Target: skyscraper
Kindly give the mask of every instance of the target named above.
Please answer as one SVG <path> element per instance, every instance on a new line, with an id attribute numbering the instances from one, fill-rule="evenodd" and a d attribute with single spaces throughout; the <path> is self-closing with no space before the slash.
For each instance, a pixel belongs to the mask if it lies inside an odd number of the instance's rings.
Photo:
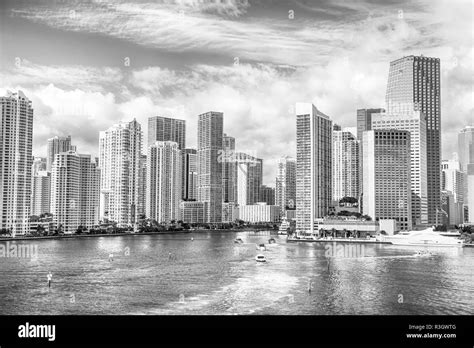
<path id="1" fill-rule="evenodd" d="M 206 203 L 205 208 L 206 222 L 222 222 L 222 216 L 223 189 L 222 180 L 222 161 L 218 158 L 221 156 L 223 148 L 223 113 L 211 111 L 198 116 L 198 146 L 197 150 L 198 160 L 197 164 L 198 174 L 198 201 Z"/>
<path id="2" fill-rule="evenodd" d="M 450 160 L 443 160 L 442 165 L 441 188 L 445 196 L 450 198 L 449 204 L 450 212 L 446 211 L 449 215 L 449 225 L 458 225 L 464 223 L 463 212 L 465 190 L 465 173 L 462 172 L 460 162 L 456 159 L 452 159 Z"/>
<path id="3" fill-rule="evenodd" d="M 332 190 L 333 201 L 338 201 L 345 197 L 353 197 L 357 199 L 359 198 L 359 143 L 354 134 L 345 130 L 338 130 L 332 132 L 332 149 L 333 147 L 332 158 L 333 163 L 332 168 L 332 177 L 333 181 Z"/>
<path id="4" fill-rule="evenodd" d="M 76 151 L 72 151 L 63 152 L 56 154 L 53 164 L 51 178 L 51 211 L 55 225 L 65 233 L 70 234 L 76 232 L 79 226 L 89 229 L 99 223 L 99 193 L 100 171 L 97 166 L 97 162 L 92 161 L 90 155 L 77 154 Z"/>
<path id="5" fill-rule="evenodd" d="M 297 232 L 304 233 L 309 232 L 314 234 L 314 224 L 315 218 L 322 218 L 328 214 L 332 199 L 332 122 L 329 117 L 318 110 L 315 106 L 310 103 L 296 103 L 296 133 L 297 151 L 296 184 L 296 226 Z"/>
<path id="6" fill-rule="evenodd" d="M 172 220 L 180 220 L 180 204 L 182 191 L 181 178 L 182 161 L 181 154 L 178 143 L 170 141 L 156 141 L 155 144 L 151 144 L 148 148 L 147 161 L 147 174 L 146 213 L 147 217 L 155 220 L 160 223 L 168 223 Z"/>
<path id="7" fill-rule="evenodd" d="M 234 157 L 235 149 L 235 138 L 224 134 L 223 139 L 223 149 L 224 153 L 222 157 L 220 157 L 224 159 L 222 166 L 223 166 L 223 202 L 236 202 L 236 162 L 230 159 Z"/>
<path id="8" fill-rule="evenodd" d="M 412 228 L 411 196 L 410 135 L 409 131 L 389 129 L 371 130 L 363 133 L 363 162 L 364 166 L 363 205 L 363 213 L 370 216 L 373 220 L 388 219 L 394 219 L 398 222 L 400 229 L 407 230 Z"/>
<path id="9" fill-rule="evenodd" d="M 53 163 L 55 159 L 55 155 L 62 152 L 66 152 L 72 150 L 71 140 L 71 136 L 70 135 L 66 136 L 56 136 L 47 140 L 47 159 L 46 170 L 51 172 Z"/>
<path id="10" fill-rule="evenodd" d="M 137 222 L 137 210 L 139 202 L 138 192 L 139 188 L 139 180 L 140 162 L 142 143 L 142 133 L 140 124 L 135 120 L 134 121 L 116 124 L 105 131 L 101 131 L 99 137 L 99 150 L 100 156 L 99 160 L 101 172 L 101 183 L 100 187 L 101 193 L 101 219 L 106 218 L 117 223 L 117 226 L 122 227 L 131 226 Z"/>
<path id="11" fill-rule="evenodd" d="M 36 175 L 38 172 L 47 170 L 47 159 L 44 157 L 34 157 L 32 169 L 32 175 Z"/>
<path id="12" fill-rule="evenodd" d="M 427 184 L 428 180 L 427 171 L 427 153 L 426 149 L 427 145 L 426 126 L 425 116 L 419 111 L 412 111 L 407 113 L 393 114 L 385 113 L 373 114 L 372 119 L 372 129 L 390 129 L 405 130 L 410 132 L 411 162 L 411 199 L 412 223 L 418 225 L 428 223 L 428 203 Z"/>
<path id="13" fill-rule="evenodd" d="M 141 214 L 142 215 L 146 215 L 146 196 L 147 188 L 146 184 L 147 166 L 147 155 L 141 155 L 139 162 L 139 173 L 138 196 L 138 200 L 137 213 L 139 218 Z"/>
<path id="14" fill-rule="evenodd" d="M 178 143 L 180 151 L 186 147 L 186 143 L 185 139 L 186 135 L 186 129 L 185 120 L 171 118 L 159 116 L 155 116 L 148 119 L 148 145 L 153 145 L 157 141 L 172 141 Z"/>
<path id="15" fill-rule="evenodd" d="M 32 178 L 32 184 L 31 207 L 31 211 L 30 215 L 34 215 L 39 216 L 42 214 L 50 212 L 51 185 L 51 173 L 46 171 L 38 171 Z"/>
<path id="16" fill-rule="evenodd" d="M 33 117 L 33 110 L 31 102 L 21 90 L 15 93 L 8 91 L 6 96 L 0 97 L 1 114 L 0 123 L 0 133 L 1 137 L 0 146 L 0 229 L 8 229 L 14 234 L 26 234 L 29 228 L 28 224 L 30 211 L 32 169 L 33 160 L 32 151 Z"/>
<path id="17" fill-rule="evenodd" d="M 286 209 L 295 209 L 296 205 L 296 159 L 288 156 L 284 156 L 279 159 L 277 163 L 278 169 L 275 185 L 275 204 L 281 207 L 281 215 L 284 216 Z"/>
<path id="18" fill-rule="evenodd" d="M 255 204 L 260 201 L 260 189 L 262 184 L 263 172 L 263 160 L 247 154 L 239 152 L 235 154 L 236 163 L 235 161 L 236 179 L 236 202 L 240 205 L 250 205 Z"/>
<path id="19" fill-rule="evenodd" d="M 275 190 L 273 187 L 265 186 L 267 185 L 262 185 L 260 191 L 260 197 L 259 201 L 261 202 L 265 202 L 268 205 L 275 205 Z"/>
<path id="20" fill-rule="evenodd" d="M 441 167 L 441 113 L 440 82 L 440 59 L 421 56 L 407 56 L 391 62 L 389 72 L 386 95 L 387 113 L 396 114 L 405 111 L 420 111 L 426 116 L 427 132 L 427 156 L 428 222 L 432 224 L 436 223 L 441 201 L 441 189 L 440 185 Z"/>
<path id="21" fill-rule="evenodd" d="M 458 134 L 458 156 L 461 167 L 461 170 L 466 171 L 467 165 L 474 162 L 474 126 L 465 126 Z"/>
<path id="22" fill-rule="evenodd" d="M 183 150 L 182 151 L 182 167 L 184 183 L 182 185 L 182 199 L 186 201 L 192 201 L 197 199 L 197 149 L 188 148 Z"/>

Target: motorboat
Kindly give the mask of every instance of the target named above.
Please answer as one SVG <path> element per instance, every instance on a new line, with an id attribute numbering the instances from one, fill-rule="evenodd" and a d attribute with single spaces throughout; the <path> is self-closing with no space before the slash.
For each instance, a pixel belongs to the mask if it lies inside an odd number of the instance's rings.
<path id="1" fill-rule="evenodd" d="M 451 247 L 463 247 L 464 243 L 461 239 L 450 237 L 445 236 L 438 232 L 433 231 L 433 228 L 426 228 L 428 229 L 417 231 L 404 231 L 394 235 L 384 237 L 384 241 L 390 242 L 394 245 L 419 246 Z"/>
<path id="2" fill-rule="evenodd" d="M 258 250 L 265 251 L 266 249 L 265 244 L 262 243 L 262 244 L 257 245 L 256 249 Z"/>
<path id="3" fill-rule="evenodd" d="M 277 241 L 273 238 L 270 238 L 268 241 L 269 244 L 275 244 L 276 242 Z"/>
<path id="4" fill-rule="evenodd" d="M 243 243 L 243 240 L 240 238 L 236 238 L 234 241 L 234 243 L 239 244 Z"/>
<path id="5" fill-rule="evenodd" d="M 288 220 L 285 218 L 284 217 L 279 227 L 278 234 L 283 235 L 287 235 L 288 228 L 290 228 L 290 224 Z"/>
<path id="6" fill-rule="evenodd" d="M 259 262 L 265 262 L 267 261 L 265 256 L 262 254 L 258 254 L 255 258 L 256 261 Z"/>

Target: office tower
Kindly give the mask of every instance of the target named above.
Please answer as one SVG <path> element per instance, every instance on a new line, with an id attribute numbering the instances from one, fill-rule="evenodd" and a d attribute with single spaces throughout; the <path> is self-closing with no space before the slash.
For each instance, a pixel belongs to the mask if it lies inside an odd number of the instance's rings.
<path id="1" fill-rule="evenodd" d="M 73 150 L 56 154 L 53 164 L 51 176 L 51 205 L 50 210 L 53 215 L 53 221 L 56 227 L 64 233 L 68 234 L 75 233 L 80 226 L 84 228 L 89 229 L 98 224 L 99 220 L 99 198 L 100 172 L 96 162 L 91 161 L 91 155 L 78 154 Z"/>
<path id="2" fill-rule="evenodd" d="M 101 203 L 101 219 L 105 219 L 116 222 L 118 227 L 127 227 L 137 223 L 137 210 L 139 202 L 138 192 L 139 186 L 139 180 L 140 162 L 142 143 L 142 133 L 140 124 L 135 120 L 116 124 L 105 131 L 101 131 L 99 137 L 99 150 L 100 156 L 99 160 L 101 172 L 101 183 L 100 187 L 101 193 L 100 199 Z"/>
<path id="3" fill-rule="evenodd" d="M 47 158 L 43 157 L 34 157 L 33 161 L 32 170 L 32 174 L 33 176 L 37 174 L 38 172 L 47 170 Z"/>
<path id="4" fill-rule="evenodd" d="M 182 151 L 182 165 L 183 175 L 182 177 L 184 181 L 182 185 L 182 199 L 186 201 L 195 201 L 197 198 L 197 149 L 188 148 L 183 150 Z"/>
<path id="5" fill-rule="evenodd" d="M 357 109 L 357 138 L 359 142 L 359 194 L 361 195 L 363 192 L 363 158 L 362 153 L 363 155 L 363 150 L 362 146 L 363 146 L 362 138 L 363 132 L 372 129 L 372 114 L 385 112 L 385 109 L 381 108 L 371 108 L 367 109 Z M 361 198 L 359 201 L 360 205 L 360 209 L 362 209 L 363 200 Z"/>
<path id="6" fill-rule="evenodd" d="M 31 210 L 30 215 L 40 216 L 42 214 L 50 212 L 51 185 L 51 173 L 46 171 L 38 171 L 32 178 L 32 185 L 31 206 Z"/>
<path id="7" fill-rule="evenodd" d="M 138 199 L 138 204 L 137 209 L 138 219 L 141 216 L 146 215 L 146 193 L 147 188 L 146 184 L 147 166 L 147 155 L 141 155 L 139 161 L 139 170 Z"/>
<path id="8" fill-rule="evenodd" d="M 467 217 L 464 220 L 465 222 L 474 221 L 474 212 L 469 212 L 468 208 L 470 203 L 469 199 L 472 194 L 470 195 L 468 191 L 468 184 L 469 182 L 467 173 L 469 165 L 474 163 L 474 126 L 466 126 L 459 132 L 458 137 L 458 148 L 459 160 L 462 172 L 464 173 L 464 209 L 467 211 L 463 214 Z M 471 217 L 469 221 L 469 214 Z"/>
<path id="9" fill-rule="evenodd" d="M 6 96 L 0 97 L 1 115 L 0 124 L 0 230 L 7 229 L 13 234 L 26 234 L 29 228 L 28 224 L 30 211 L 32 168 L 33 161 L 32 150 L 33 116 L 32 102 L 20 91 L 14 93 L 9 91 Z"/>
<path id="10" fill-rule="evenodd" d="M 474 162 L 474 126 L 467 126 L 461 130 L 458 135 L 458 156 L 461 167 L 461 170 L 466 171 L 467 165 Z"/>
<path id="11" fill-rule="evenodd" d="M 235 155 L 236 163 L 235 161 L 236 171 L 236 203 L 239 205 L 251 205 L 260 201 L 260 188 L 262 184 L 263 174 L 263 160 L 240 152 Z"/>
<path id="12" fill-rule="evenodd" d="M 385 129 L 383 130 L 371 130 L 363 133 L 363 163 L 364 167 L 363 202 L 363 213 L 370 216 L 373 220 L 394 219 L 398 222 L 399 228 L 403 230 L 410 230 L 412 226 L 411 199 L 411 166 L 410 131 Z"/>
<path id="13" fill-rule="evenodd" d="M 334 202 L 346 197 L 359 198 L 359 143 L 355 136 L 352 132 L 345 130 L 333 130 L 332 137 L 332 159 L 333 163 L 332 168 L 332 178 L 333 182 L 332 187 L 332 194 Z"/>
<path id="14" fill-rule="evenodd" d="M 56 136 L 47 140 L 47 164 L 46 171 L 52 171 L 52 165 L 54 161 L 55 155 L 62 152 L 66 152 L 72 150 L 71 140 L 71 136 L 70 135 L 66 136 Z"/>
<path id="15" fill-rule="evenodd" d="M 296 103 L 296 134 L 297 150 L 296 173 L 296 226 L 297 232 L 304 233 L 314 233 L 314 222 L 316 218 L 322 218 L 328 214 L 332 199 L 332 122 L 329 117 L 318 110 L 315 106 L 310 103 Z"/>
<path id="16" fill-rule="evenodd" d="M 275 204 L 280 206 L 281 214 L 283 216 L 285 216 L 285 210 L 290 209 L 292 210 L 296 208 L 296 159 L 288 156 L 283 156 L 277 162 L 278 170 L 276 178 L 275 189 Z"/>
<path id="17" fill-rule="evenodd" d="M 185 120 L 171 118 L 158 116 L 148 118 L 148 146 L 155 144 L 156 141 L 172 141 L 178 143 L 179 148 L 180 150 L 185 149 L 186 141 L 185 143 L 186 129 Z"/>
<path id="18" fill-rule="evenodd" d="M 195 201 L 181 201 L 180 206 L 181 220 L 186 223 L 205 223 L 205 217 L 207 210 L 207 203 Z"/>
<path id="19" fill-rule="evenodd" d="M 222 155 L 223 147 L 223 113 L 211 111 L 198 116 L 198 147 L 197 151 L 198 159 L 197 165 L 198 177 L 198 201 L 206 203 L 205 221 L 213 223 L 222 221 L 222 208 L 223 196 L 222 173 L 222 162 L 219 157 Z"/>
<path id="20" fill-rule="evenodd" d="M 425 116 L 419 111 L 411 111 L 406 113 L 392 114 L 388 113 L 372 114 L 372 129 L 388 129 L 405 130 L 410 132 L 411 162 L 411 197 L 412 223 L 416 225 L 424 224 L 428 224 L 428 183 L 427 160 L 427 147 L 426 124 Z"/>
<path id="21" fill-rule="evenodd" d="M 449 212 L 443 209 L 445 212 L 449 214 L 449 225 L 458 225 L 464 223 L 463 214 L 463 209 L 465 190 L 465 173 L 462 172 L 460 162 L 456 159 L 452 159 L 450 160 L 443 160 L 442 163 L 441 188 L 443 193 L 443 197 L 448 201 Z"/>
<path id="22" fill-rule="evenodd" d="M 260 189 L 260 202 L 264 202 L 268 205 L 275 205 L 275 188 L 264 185 L 262 185 Z"/>
<path id="23" fill-rule="evenodd" d="M 397 114 L 405 110 L 412 111 L 410 110 L 420 111 L 426 116 L 427 132 L 427 169 L 428 209 L 428 223 L 432 224 L 436 223 L 437 217 L 437 212 L 440 208 L 441 190 L 440 184 L 441 168 L 441 115 L 440 82 L 440 59 L 421 56 L 407 56 L 391 62 L 390 66 L 387 86 L 386 99 L 387 108 L 388 113 Z"/>
<path id="24" fill-rule="evenodd" d="M 223 153 L 221 157 L 223 161 L 223 202 L 236 202 L 236 163 L 233 159 L 235 152 L 235 138 L 228 135 L 224 133 L 223 140 Z"/>
<path id="25" fill-rule="evenodd" d="M 168 223 L 173 220 L 180 220 L 180 205 L 182 190 L 181 179 L 182 161 L 181 154 L 178 143 L 170 141 L 156 141 L 155 144 L 151 144 L 148 148 L 147 161 L 147 172 L 146 213 L 147 217 L 155 220 L 160 223 Z"/>

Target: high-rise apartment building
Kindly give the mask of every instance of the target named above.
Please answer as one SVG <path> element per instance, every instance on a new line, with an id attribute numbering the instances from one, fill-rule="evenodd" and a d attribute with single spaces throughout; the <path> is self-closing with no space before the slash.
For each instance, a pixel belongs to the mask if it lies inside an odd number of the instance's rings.
<path id="1" fill-rule="evenodd" d="M 50 211 L 53 215 L 53 221 L 57 228 L 67 234 L 75 233 L 80 226 L 87 229 L 91 228 L 99 223 L 99 198 L 100 172 L 97 161 L 92 161 L 90 155 L 77 154 L 76 151 L 72 151 L 63 152 L 56 154 L 53 164 L 51 176 L 51 202 Z"/>
<path id="2" fill-rule="evenodd" d="M 407 56 L 391 62 L 389 72 L 386 95 L 387 112 L 391 114 L 398 114 L 407 111 L 420 111 L 426 116 L 427 134 L 427 161 L 428 223 L 432 224 L 436 223 L 441 201 L 441 116 L 440 59 L 421 56 Z"/>
<path id="3" fill-rule="evenodd" d="M 186 201 L 195 201 L 197 198 L 197 175 L 198 177 L 197 168 L 197 149 L 188 148 L 183 150 L 182 151 L 182 165 L 183 175 L 182 177 L 184 181 L 182 185 L 182 199 Z"/>
<path id="4" fill-rule="evenodd" d="M 223 153 L 221 157 L 223 161 L 223 202 L 235 202 L 237 198 L 236 195 L 236 163 L 233 159 L 235 152 L 235 138 L 228 135 L 224 133 L 223 140 Z"/>
<path id="5" fill-rule="evenodd" d="M 223 149 L 223 113 L 210 111 L 198 116 L 198 146 L 197 151 L 198 159 L 197 163 L 198 179 L 198 201 L 206 203 L 205 221 L 213 223 L 222 221 L 223 186 L 222 177 L 222 162 L 221 158 Z"/>
<path id="6" fill-rule="evenodd" d="M 137 209 L 138 219 L 141 216 L 146 215 L 146 196 L 147 188 L 146 184 L 147 178 L 146 180 L 147 172 L 147 155 L 141 155 L 139 162 L 139 167 L 138 198 L 138 204 Z"/>
<path id="7" fill-rule="evenodd" d="M 297 146 L 296 189 L 296 228 L 299 233 L 314 233 L 314 223 L 316 218 L 322 218 L 328 214 L 332 200 L 332 122 L 329 117 L 318 110 L 315 106 L 310 103 L 296 103 L 296 140 Z"/>
<path id="8" fill-rule="evenodd" d="M 147 164 L 147 174 L 146 213 L 147 217 L 155 220 L 160 223 L 168 223 L 173 220 L 180 220 L 180 204 L 182 191 L 181 179 L 182 161 L 181 154 L 178 143 L 170 141 L 157 141 L 153 144 L 148 145 Z"/>
<path id="9" fill-rule="evenodd" d="M 45 157 L 34 157 L 33 161 L 32 170 L 32 175 L 36 175 L 38 172 L 43 171 L 47 171 L 47 158 Z"/>
<path id="10" fill-rule="evenodd" d="M 332 178 L 333 182 L 332 187 L 332 194 L 334 202 L 346 197 L 353 197 L 357 199 L 359 198 L 359 143 L 356 137 L 352 132 L 344 130 L 338 130 L 332 132 L 332 159 L 333 163 L 332 168 Z"/>
<path id="11" fill-rule="evenodd" d="M 465 190 L 465 173 L 462 172 L 460 162 L 456 159 L 449 160 L 443 160 L 442 165 L 441 188 L 444 193 L 444 197 L 448 197 L 450 211 L 444 213 L 449 213 L 449 225 L 458 225 L 464 223 L 463 214 L 464 216 L 463 210 Z"/>
<path id="12" fill-rule="evenodd" d="M 471 188 L 472 193 L 468 191 L 469 178 L 468 177 L 468 169 L 470 164 L 474 164 L 474 126 L 466 126 L 459 132 L 458 137 L 458 156 L 461 168 L 464 175 L 464 211 L 465 209 L 464 217 L 466 215 L 465 222 L 474 221 L 474 212 L 467 207 L 474 205 L 474 202 L 470 202 L 470 197 L 474 196 L 474 187 Z"/>
<path id="13" fill-rule="evenodd" d="M 71 140 L 71 136 L 70 135 L 66 136 L 55 136 L 47 140 L 47 159 L 46 170 L 51 172 L 53 163 L 55 159 L 55 155 L 62 152 L 66 152 L 72 150 Z"/>
<path id="14" fill-rule="evenodd" d="M 236 163 L 235 161 L 236 175 L 236 203 L 240 205 L 251 205 L 260 201 L 260 189 L 262 184 L 263 174 L 263 160 L 240 152 L 235 155 Z"/>
<path id="15" fill-rule="evenodd" d="M 399 225 L 399 229 L 408 230 L 412 229 L 411 194 L 411 160 L 410 131 L 391 129 L 382 130 L 371 130 L 363 133 L 363 163 L 364 167 L 363 202 L 363 213 L 370 216 L 374 220 L 395 219 Z"/>
<path id="16" fill-rule="evenodd" d="M 278 170 L 275 183 L 275 204 L 280 206 L 282 216 L 285 216 L 285 210 L 290 209 L 292 210 L 296 208 L 296 159 L 288 156 L 283 156 L 277 161 Z"/>
<path id="17" fill-rule="evenodd" d="M 372 119 L 372 129 L 388 129 L 405 130 L 410 132 L 411 162 L 411 201 L 412 221 L 414 225 L 428 224 L 428 183 L 427 160 L 427 136 L 425 116 L 419 111 L 411 111 L 406 113 L 392 114 L 387 113 L 373 114 Z"/>
<path id="18" fill-rule="evenodd" d="M 138 192 L 140 184 L 140 163 L 142 143 L 142 133 L 140 124 L 135 120 L 117 124 L 104 131 L 101 131 L 99 137 L 99 150 L 100 156 L 99 160 L 101 172 L 101 179 L 100 192 L 101 190 L 100 205 L 101 219 L 106 219 L 116 222 L 118 227 L 125 227 L 134 225 L 137 221 L 137 213 L 139 202 Z"/>
<path id="19" fill-rule="evenodd" d="M 31 215 L 39 216 L 42 214 L 50 212 L 51 188 L 51 173 L 46 171 L 38 171 L 32 178 L 32 184 L 31 207 Z"/>
<path id="20" fill-rule="evenodd" d="M 29 229 L 29 222 L 31 193 L 32 167 L 33 162 L 32 149 L 33 119 L 33 110 L 31 101 L 20 91 L 13 93 L 9 91 L 6 96 L 0 97 L 1 116 L 0 123 L 0 229 L 8 229 L 13 234 L 26 234 Z"/>
<path id="21" fill-rule="evenodd" d="M 148 146 L 155 144 L 156 141 L 172 141 L 178 143 L 179 148 L 180 150 L 185 149 L 186 145 L 186 124 L 185 120 L 171 118 L 159 116 L 155 116 L 148 119 Z"/>

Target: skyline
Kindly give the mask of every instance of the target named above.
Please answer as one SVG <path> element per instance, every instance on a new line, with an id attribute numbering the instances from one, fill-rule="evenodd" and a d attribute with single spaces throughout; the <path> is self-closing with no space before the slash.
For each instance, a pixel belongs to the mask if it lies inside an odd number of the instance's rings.
<path id="1" fill-rule="evenodd" d="M 472 120 L 472 67 L 473 53 L 470 35 L 454 35 L 458 32 L 471 30 L 470 19 L 471 4 L 467 1 L 391 4 L 364 2 L 330 4 L 322 1 L 317 9 L 310 10 L 304 2 L 294 1 L 288 4 L 276 0 L 270 9 L 257 1 L 198 5 L 198 1 L 153 3 L 61 2 L 52 6 L 42 3 L 6 1 L 1 6 L 2 32 L 0 38 L 3 49 L 0 55 L 2 87 L 0 92 L 21 90 L 32 100 L 35 110 L 33 149 L 34 156 L 45 156 L 46 139 L 71 134 L 80 151 L 98 157 L 98 133 L 116 123 L 137 118 L 147 138 L 147 117 L 162 116 L 187 120 L 188 130 L 197 129 L 198 115 L 213 109 L 224 113 L 224 132 L 236 139 L 236 152 L 255 148 L 255 156 L 265 159 L 263 184 L 274 186 L 277 161 L 282 155 L 296 156 L 294 104 L 301 101 L 311 102 L 344 127 L 356 126 L 356 109 L 383 107 L 390 61 L 412 54 L 439 57 L 441 62 L 442 159 L 449 159 L 456 150 L 457 132 Z M 188 147 L 196 147 L 197 132 L 187 131 Z M 120 30 L 111 20 L 114 16 L 120 16 L 120 23 L 131 31 Z M 46 26 L 45 15 L 50 19 Z M 127 56 L 130 64 L 125 66 Z"/>

